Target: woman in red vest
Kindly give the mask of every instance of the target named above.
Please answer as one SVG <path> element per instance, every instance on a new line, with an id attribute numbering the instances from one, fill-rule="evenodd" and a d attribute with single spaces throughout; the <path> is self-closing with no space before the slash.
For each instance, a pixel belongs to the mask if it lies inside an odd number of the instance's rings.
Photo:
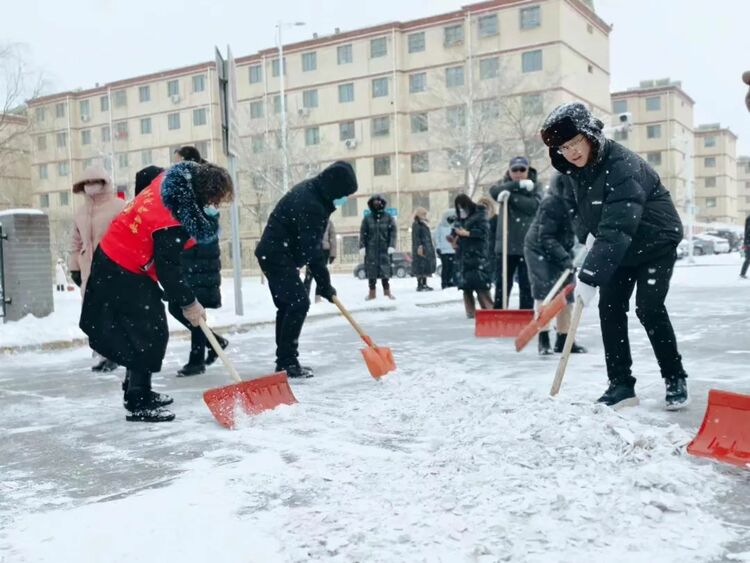
<path id="1" fill-rule="evenodd" d="M 162 298 L 181 307 L 185 317 L 196 327 L 206 313 L 182 275 L 180 260 L 181 252 L 195 244 L 212 242 L 218 235 L 218 225 L 203 212 L 205 207 L 218 205 L 233 198 L 233 184 L 226 169 L 207 163 L 181 162 L 159 176 L 131 202 L 113 221 L 96 251 L 93 262 L 92 273 L 86 288 L 80 324 L 94 350 L 127 368 L 124 404 L 128 413 L 125 420 L 158 422 L 174 420 L 174 414 L 165 407 L 173 402 L 171 397 L 151 391 L 151 374 L 161 370 L 169 335 Z"/>

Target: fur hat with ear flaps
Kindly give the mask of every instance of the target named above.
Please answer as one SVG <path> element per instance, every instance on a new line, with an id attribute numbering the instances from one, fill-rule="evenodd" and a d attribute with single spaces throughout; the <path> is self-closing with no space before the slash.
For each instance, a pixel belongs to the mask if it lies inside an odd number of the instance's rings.
<path id="1" fill-rule="evenodd" d="M 550 148 L 549 153 L 553 166 L 559 171 L 569 173 L 576 167 L 567 162 L 565 158 L 558 153 L 558 148 L 581 133 L 591 142 L 593 154 L 589 162 L 597 162 L 601 155 L 606 141 L 603 131 L 604 123 L 599 119 L 592 115 L 586 106 L 579 102 L 571 102 L 559 106 L 549 114 L 544 123 L 540 132 L 543 142 Z"/>

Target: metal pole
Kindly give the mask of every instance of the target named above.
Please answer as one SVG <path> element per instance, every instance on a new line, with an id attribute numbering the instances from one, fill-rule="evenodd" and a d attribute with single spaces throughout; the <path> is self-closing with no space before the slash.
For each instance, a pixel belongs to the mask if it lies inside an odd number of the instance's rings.
<path id="1" fill-rule="evenodd" d="M 686 144 L 685 156 L 686 160 L 687 180 L 687 206 L 688 204 L 687 213 L 688 247 L 688 263 L 692 264 L 695 262 L 693 248 L 694 222 L 695 207 L 694 202 L 694 167 L 693 148 L 691 140 L 688 136 L 685 140 Z"/>
<path id="2" fill-rule="evenodd" d="M 283 184 L 283 189 L 286 193 L 289 188 L 288 165 L 287 142 L 286 104 L 285 99 L 285 72 L 283 54 L 282 31 L 282 21 L 277 22 L 278 36 L 278 64 L 280 80 L 280 97 L 281 119 L 282 164 Z"/>
<path id="3" fill-rule="evenodd" d="M 238 316 L 244 316 L 244 309 L 242 289 L 242 268 L 241 255 L 238 196 L 239 190 L 236 171 L 236 157 L 232 155 L 228 155 L 228 170 L 236 191 L 235 197 L 232 200 L 230 208 L 230 215 L 232 230 L 232 238 L 231 242 L 232 252 L 235 311 Z"/>
<path id="4" fill-rule="evenodd" d="M 6 288 L 4 274 L 4 265 L 3 242 L 8 237 L 3 232 L 2 225 L 0 222 L 0 307 L 2 310 L 3 323 L 7 322 L 7 317 L 6 304 L 10 302 L 6 297 Z"/>

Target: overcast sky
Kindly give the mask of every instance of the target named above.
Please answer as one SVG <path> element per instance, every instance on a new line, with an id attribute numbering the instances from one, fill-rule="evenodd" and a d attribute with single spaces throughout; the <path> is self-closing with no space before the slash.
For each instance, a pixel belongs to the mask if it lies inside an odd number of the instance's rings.
<path id="1" fill-rule="evenodd" d="M 275 45 L 274 26 L 277 20 L 307 22 L 306 26 L 285 31 L 285 42 L 309 38 L 314 31 L 325 35 L 337 27 L 347 30 L 395 20 L 406 20 L 456 9 L 470 0 L 275 0 L 271 2 L 219 0 L 183 0 L 172 2 L 154 0 L 4 0 L 0 41 L 25 43 L 35 66 L 43 70 L 49 81 L 48 92 L 82 87 L 213 59 L 213 46 L 231 44 L 236 57 Z M 741 73 L 750 68 L 750 0 L 594 0 L 599 15 L 614 27 L 611 36 L 611 86 L 614 91 L 637 85 L 640 80 L 667 77 L 682 81 L 684 90 L 695 100 L 695 123 L 718 122 L 728 126 L 740 137 L 738 153 L 750 155 L 750 116 L 745 107 Z"/>

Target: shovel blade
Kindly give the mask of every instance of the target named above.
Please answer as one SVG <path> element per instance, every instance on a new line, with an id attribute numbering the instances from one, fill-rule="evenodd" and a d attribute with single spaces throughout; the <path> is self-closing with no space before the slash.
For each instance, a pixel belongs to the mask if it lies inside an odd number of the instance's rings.
<path id="1" fill-rule="evenodd" d="M 283 404 L 289 405 L 297 402 L 291 389 L 285 372 L 278 372 L 267 376 L 205 391 L 203 395 L 204 400 L 209 409 L 218 422 L 223 426 L 231 429 L 235 427 L 237 411 L 249 415 L 255 415 Z"/>
<path id="2" fill-rule="evenodd" d="M 553 319 L 568 305 L 567 300 L 567 296 L 574 290 L 575 284 L 569 284 L 553 299 L 546 305 L 541 308 L 537 319 L 532 319 L 530 323 L 523 328 L 515 340 L 515 348 L 518 353 Z"/>
<path id="3" fill-rule="evenodd" d="M 521 332 L 533 319 L 535 311 L 531 310 L 477 310 L 475 316 L 475 336 L 480 337 L 503 337 L 514 338 L 518 336 Z"/>
<path id="4" fill-rule="evenodd" d="M 372 377 L 378 379 L 393 369 L 395 369 L 395 364 L 390 349 L 386 348 L 375 348 L 368 347 L 360 349 L 369 371 Z"/>
<path id="5" fill-rule="evenodd" d="M 745 395 L 717 390 L 710 390 L 704 419 L 696 436 L 687 447 L 688 453 L 743 467 L 750 468 L 750 395 Z"/>

